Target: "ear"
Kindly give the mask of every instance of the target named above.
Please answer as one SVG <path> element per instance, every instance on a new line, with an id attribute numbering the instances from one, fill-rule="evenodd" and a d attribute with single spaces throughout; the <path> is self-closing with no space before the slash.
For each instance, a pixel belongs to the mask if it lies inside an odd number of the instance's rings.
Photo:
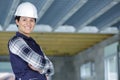
<path id="1" fill-rule="evenodd" d="M 16 19 L 15 21 L 17 25 L 19 25 L 19 21 Z"/>

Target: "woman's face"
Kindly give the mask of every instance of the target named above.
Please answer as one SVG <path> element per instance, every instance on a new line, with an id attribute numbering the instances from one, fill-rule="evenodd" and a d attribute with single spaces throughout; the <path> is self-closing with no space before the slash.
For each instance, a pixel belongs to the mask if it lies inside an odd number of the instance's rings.
<path id="1" fill-rule="evenodd" d="M 34 18 L 27 17 L 23 17 L 21 16 L 19 20 L 19 22 L 16 18 L 16 23 L 18 26 L 18 28 L 19 32 L 29 37 L 31 32 L 33 31 L 35 24 L 36 23 Z"/>

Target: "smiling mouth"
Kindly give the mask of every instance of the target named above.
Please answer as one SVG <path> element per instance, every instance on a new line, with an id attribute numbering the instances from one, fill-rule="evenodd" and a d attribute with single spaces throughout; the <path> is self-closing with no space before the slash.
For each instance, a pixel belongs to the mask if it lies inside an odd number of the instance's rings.
<path id="1" fill-rule="evenodd" d="M 30 30 L 31 30 L 31 27 L 25 26 L 25 29 Z"/>

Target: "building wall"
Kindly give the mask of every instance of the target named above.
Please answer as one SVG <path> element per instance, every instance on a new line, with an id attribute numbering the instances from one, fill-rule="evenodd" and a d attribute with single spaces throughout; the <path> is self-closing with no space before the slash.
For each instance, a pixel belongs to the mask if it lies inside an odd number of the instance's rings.
<path id="1" fill-rule="evenodd" d="M 87 79 L 90 80 L 104 80 L 104 65 L 103 67 L 104 63 L 103 52 L 103 48 L 99 49 L 97 51 L 97 49 L 92 51 L 91 53 L 80 53 L 80 54 L 73 57 L 66 57 L 68 56 L 64 57 L 54 57 L 54 59 L 51 59 L 54 65 L 55 69 L 55 75 L 53 76 L 53 80 L 80 80 L 80 66 L 88 61 L 95 61 L 95 66 L 96 76 L 91 78 L 92 79 Z"/>
<path id="2" fill-rule="evenodd" d="M 94 46 L 80 53 L 74 57 L 74 63 L 76 71 L 75 72 L 77 73 L 76 77 L 78 78 L 73 80 L 81 80 L 80 77 L 80 73 L 81 75 L 80 70 L 80 66 L 87 62 L 92 61 L 90 62 L 94 62 L 94 68 L 95 74 L 91 77 L 87 79 L 84 80 L 105 80 L 105 75 L 104 62 L 105 58 L 104 57 L 104 47 L 105 47 L 115 42 L 117 42 L 119 37 L 117 36 L 119 35 L 116 35 L 112 37 Z"/>
<path id="3" fill-rule="evenodd" d="M 52 80 L 77 80 L 75 79 L 76 77 L 75 70 L 74 61 L 73 57 L 64 56 L 58 57 L 54 57 L 56 56 L 52 57 L 55 59 L 51 59 L 54 65 L 55 69 L 55 74 L 52 78 Z"/>
<path id="4" fill-rule="evenodd" d="M 104 74 L 105 70 L 104 72 L 104 47 L 117 41 L 118 40 L 118 36 L 115 36 L 102 42 L 84 51 L 79 53 L 78 55 L 72 56 L 68 56 L 50 57 L 50 58 L 52 61 L 55 67 L 55 74 L 52 78 L 52 80 L 83 80 L 81 79 L 80 78 L 80 66 L 85 63 L 91 61 L 95 63 L 95 74 L 94 76 L 84 80 L 104 80 L 104 76 L 105 78 Z"/>
<path id="5" fill-rule="evenodd" d="M 54 59 L 52 59 L 55 66 L 55 75 L 53 76 L 53 80 L 80 80 L 80 66 L 85 63 L 89 61 L 91 61 L 95 62 L 95 76 L 88 79 L 86 80 L 104 80 L 104 57 L 103 57 L 104 55 L 103 48 L 97 48 L 99 49 L 95 49 L 90 52 L 85 53 L 81 53 L 75 56 L 71 57 L 54 57 Z"/>
<path id="6" fill-rule="evenodd" d="M 93 62 L 94 62 L 95 66 L 94 65 L 95 73 L 92 77 L 91 77 L 85 80 L 104 80 L 104 52 L 103 47 L 99 47 L 101 48 L 93 49 L 89 52 L 83 53 L 78 54 L 80 55 L 75 56 L 74 61 L 74 63 L 76 71 L 75 72 L 79 75 L 75 76 L 78 78 L 75 80 L 80 80 L 80 66 L 84 64 L 85 63 L 90 62 L 88 61 Z"/>

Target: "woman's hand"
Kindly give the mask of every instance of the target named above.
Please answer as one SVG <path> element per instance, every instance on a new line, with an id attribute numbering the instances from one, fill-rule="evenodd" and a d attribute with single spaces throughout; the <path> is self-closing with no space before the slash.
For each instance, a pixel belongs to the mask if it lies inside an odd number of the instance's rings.
<path id="1" fill-rule="evenodd" d="M 37 71 L 40 73 L 42 73 L 42 70 L 37 69 L 30 64 L 27 65 L 32 69 L 32 70 Z"/>
<path id="2" fill-rule="evenodd" d="M 46 76 L 47 80 L 49 80 L 49 76 L 47 74 Z"/>

